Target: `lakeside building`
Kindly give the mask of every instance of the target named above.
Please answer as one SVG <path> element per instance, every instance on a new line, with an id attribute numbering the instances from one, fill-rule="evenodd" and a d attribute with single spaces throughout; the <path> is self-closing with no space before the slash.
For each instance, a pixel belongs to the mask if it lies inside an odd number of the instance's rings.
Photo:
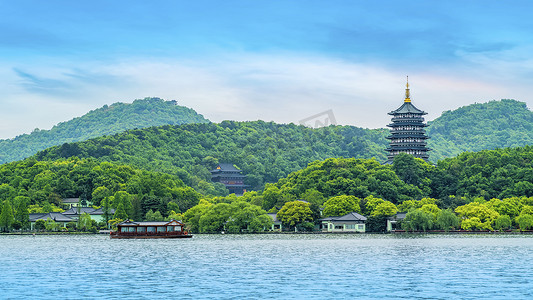
<path id="1" fill-rule="evenodd" d="M 218 182 L 224 184 L 227 189 L 228 189 L 230 194 L 234 194 L 238 196 L 243 195 L 246 190 L 247 185 L 243 184 L 246 176 L 242 174 L 242 170 L 237 169 L 233 164 L 227 163 L 222 163 L 217 165 L 216 169 L 210 171 L 211 173 L 211 178 L 213 182 Z"/>
<path id="2" fill-rule="evenodd" d="M 45 221 L 49 218 L 57 223 L 59 223 L 61 228 L 65 228 L 69 222 L 77 222 L 81 214 L 86 213 L 90 216 L 93 221 L 100 222 L 105 221 L 104 217 L 104 213 L 101 207 L 97 209 L 90 207 L 73 207 L 66 211 L 62 212 L 38 213 L 29 213 L 30 229 L 35 230 L 35 224 L 37 220 L 43 220 Z M 109 213 L 111 219 L 114 213 L 115 213 L 115 209 L 110 209 Z"/>
<path id="3" fill-rule="evenodd" d="M 406 153 L 422 159 L 428 162 L 429 156 L 428 152 L 432 149 L 427 148 L 427 141 L 428 137 L 424 128 L 428 126 L 424 122 L 423 115 L 426 115 L 427 113 L 415 107 L 411 102 L 409 84 L 407 80 L 404 103 L 397 109 L 388 113 L 388 114 L 393 116 L 391 120 L 393 123 L 386 125 L 391 128 L 390 130 L 390 134 L 387 138 L 389 140 L 389 147 L 385 149 L 388 152 L 386 164 L 391 164 L 393 161 L 395 156 L 401 153 Z"/>
<path id="4" fill-rule="evenodd" d="M 366 223 L 367 218 L 355 212 L 351 212 L 343 216 L 333 217 L 329 217 L 321 219 L 322 224 L 321 228 L 323 232 L 330 232 L 334 233 L 347 232 L 359 232 L 364 233 L 366 230 Z"/>

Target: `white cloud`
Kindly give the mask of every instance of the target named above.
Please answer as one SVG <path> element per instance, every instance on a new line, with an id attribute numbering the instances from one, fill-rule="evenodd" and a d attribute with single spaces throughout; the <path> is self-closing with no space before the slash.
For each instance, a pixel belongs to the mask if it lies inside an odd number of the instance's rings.
<path id="1" fill-rule="evenodd" d="M 368 63 L 357 63 L 314 56 L 280 55 L 252 55 L 242 54 L 207 58 L 197 61 L 170 59 L 147 60 L 127 59 L 113 63 L 50 62 L 34 65 L 0 63 L 6 67 L 0 72 L 1 88 L 5 95 L 0 101 L 4 108 L 0 113 L 0 138 L 7 138 L 30 131 L 34 128 L 48 129 L 54 124 L 82 115 L 92 109 L 119 101 L 130 102 L 136 99 L 151 96 L 177 100 L 181 104 L 192 108 L 216 123 L 226 119 L 241 120 L 271 120 L 282 123 L 297 122 L 304 118 L 332 108 L 338 124 L 373 128 L 384 127 L 390 119 L 387 113 L 401 105 L 404 95 L 405 75 L 409 75 L 413 102 L 419 108 L 429 112 L 428 119 L 436 118 L 443 111 L 474 103 L 503 98 L 513 98 L 523 101 L 529 101 L 529 86 L 519 82 L 498 81 L 498 74 L 492 75 L 482 70 L 493 70 L 495 66 L 486 61 L 479 69 L 470 70 L 465 67 L 434 68 L 430 65 L 425 71 L 404 69 Z M 38 87 L 51 81 L 62 89 Z M 17 76 L 13 68 L 24 71 L 25 77 Z M 512 78 L 512 69 L 504 69 Z"/>

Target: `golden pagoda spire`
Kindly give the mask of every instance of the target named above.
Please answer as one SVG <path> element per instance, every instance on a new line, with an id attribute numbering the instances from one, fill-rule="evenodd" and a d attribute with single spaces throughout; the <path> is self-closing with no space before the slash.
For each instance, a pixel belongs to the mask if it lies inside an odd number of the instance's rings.
<path id="1" fill-rule="evenodd" d="M 406 85 L 405 98 L 404 102 L 411 102 L 410 95 L 409 85 L 408 80 L 408 75 L 407 77 L 407 81 Z"/>

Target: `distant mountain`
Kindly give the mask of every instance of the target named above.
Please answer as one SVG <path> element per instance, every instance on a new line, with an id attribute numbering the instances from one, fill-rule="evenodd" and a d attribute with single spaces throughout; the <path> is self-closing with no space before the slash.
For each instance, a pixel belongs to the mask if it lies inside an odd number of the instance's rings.
<path id="1" fill-rule="evenodd" d="M 435 162 L 441 159 L 455 156 L 465 151 L 472 151 L 489 150 L 499 148 L 533 145 L 533 112 L 528 109 L 525 103 L 514 100 L 503 99 L 499 101 L 491 101 L 487 103 L 468 105 L 452 111 L 446 111 L 440 117 L 428 123 L 428 134 L 431 138 L 427 145 L 435 151 L 430 151 L 430 159 Z"/>
<path id="2" fill-rule="evenodd" d="M 51 160 L 73 156 L 84 158 L 94 157 L 101 160 L 119 162 L 150 170 L 166 172 L 179 175 L 185 183 L 206 194 L 213 193 L 210 183 L 210 170 L 219 162 L 235 163 L 248 176 L 247 183 L 254 189 L 259 189 L 267 182 L 274 182 L 292 172 L 304 168 L 312 161 L 341 156 L 346 157 L 375 158 L 379 161 L 385 161 L 386 130 L 382 129 L 374 130 L 364 129 L 351 126 L 332 126 L 316 129 L 290 124 L 279 124 L 261 121 L 246 122 L 224 121 L 219 124 L 191 124 L 176 126 L 165 126 L 131 130 L 111 136 L 101 137 L 82 142 L 53 147 L 40 152 L 35 157 L 41 160 Z"/>
<path id="3" fill-rule="evenodd" d="M 167 101 L 157 98 L 147 98 L 140 100 L 135 100 L 132 104 L 122 103 L 115 103 L 109 106 L 105 105 L 82 116 L 66 122 L 60 123 L 49 130 L 36 130 L 29 134 L 24 134 L 12 139 L 0 140 L 0 163 L 4 163 L 22 159 L 30 156 L 39 151 L 55 145 L 87 140 L 91 138 L 118 133 L 130 129 L 166 125 L 177 125 L 191 123 L 205 123 L 210 122 L 192 109 L 177 105 L 177 101 Z"/>
<path id="4" fill-rule="evenodd" d="M 52 160 L 74 156 L 132 165 L 136 167 L 178 175 L 187 184 L 203 194 L 219 195 L 220 191 L 210 183 L 210 170 L 217 162 L 229 162 L 239 166 L 248 177 L 247 182 L 251 189 L 261 189 L 267 182 L 275 182 L 293 172 L 304 168 L 313 161 L 336 157 L 374 158 L 379 162 L 385 162 L 388 130 L 384 129 L 371 130 L 349 126 L 332 126 L 315 129 L 294 125 L 259 121 L 247 122 L 225 121 L 219 124 L 188 124 L 176 126 L 165 126 L 131 130 L 114 135 L 100 137 L 82 142 L 52 147 L 38 153 L 34 158 L 42 160 Z M 532 114 L 523 103 L 511 99 L 467 106 L 444 114 L 430 123 L 428 130 L 430 136 L 431 160 L 454 156 L 459 152 L 529 145 L 533 144 Z"/>

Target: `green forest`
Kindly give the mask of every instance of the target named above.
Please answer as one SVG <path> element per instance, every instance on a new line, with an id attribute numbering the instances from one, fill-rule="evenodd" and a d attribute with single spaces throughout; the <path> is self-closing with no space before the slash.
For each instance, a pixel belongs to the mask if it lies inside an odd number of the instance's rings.
<path id="1" fill-rule="evenodd" d="M 524 146 L 533 144 L 533 112 L 528 109 L 525 103 L 514 100 L 503 99 L 499 101 L 492 101 L 485 103 L 478 103 L 470 105 L 451 111 L 443 112 L 441 116 L 428 123 L 427 133 L 431 137 L 428 143 L 429 147 L 435 149 L 430 154 L 431 161 L 436 162 L 441 159 L 455 156 L 465 151 L 472 151 L 489 150 L 499 148 Z"/>
<path id="2" fill-rule="evenodd" d="M 81 158 L 95 158 L 102 161 L 110 161 L 146 169 L 178 175 L 188 185 L 205 194 L 218 195 L 212 187 L 210 181 L 210 171 L 220 162 L 233 163 L 247 175 L 247 183 L 254 190 L 261 190 L 265 183 L 273 182 L 307 166 L 310 162 L 331 157 L 354 157 L 369 158 L 376 157 L 381 160 L 385 160 L 385 147 L 384 130 L 367 130 L 350 126 L 333 126 L 316 129 L 290 124 L 286 125 L 260 121 L 248 122 L 223 121 L 222 123 L 189 124 L 178 126 L 165 126 L 131 130 L 111 136 L 97 138 L 82 142 L 53 147 L 40 152 L 34 157 L 38 160 L 52 160 L 74 156 Z"/>
<path id="3" fill-rule="evenodd" d="M 170 124 L 175 125 L 190 123 L 204 123 L 209 122 L 204 117 L 198 114 L 192 109 L 177 105 L 177 101 L 165 101 L 159 98 L 146 98 L 141 100 L 135 100 L 132 104 L 122 103 L 116 103 L 93 110 L 80 117 L 58 124 L 49 130 L 35 129 L 31 134 L 24 134 L 12 139 L 0 140 L 0 163 L 15 161 L 29 157 L 39 151 L 55 145 L 59 145 L 117 133 L 130 129 L 164 125 Z"/>
<path id="4" fill-rule="evenodd" d="M 160 172 L 147 171 L 129 166 L 88 159 L 71 158 L 52 161 L 39 161 L 32 159 L 2 165 L 0 169 L 0 195 L 3 206 L 0 216 L 0 227 L 7 228 L 18 222 L 22 224 L 28 212 L 60 211 L 62 198 L 80 196 L 93 205 L 113 208 L 117 211 L 109 219 L 122 220 L 126 218 L 137 220 L 151 220 L 177 218 L 184 220 L 192 232 L 210 233 L 223 231 L 232 232 L 258 232 L 269 228 L 272 221 L 265 213 L 275 213 L 286 226 L 303 230 L 312 230 L 322 216 L 342 215 L 354 211 L 368 216 L 368 231 L 383 231 L 386 218 L 401 212 L 408 212 L 402 226 L 407 230 L 451 229 L 480 230 L 507 230 L 511 228 L 527 230 L 533 227 L 533 146 L 466 152 L 454 158 L 445 159 L 434 165 L 406 154 L 397 155 L 392 165 L 383 165 L 374 159 L 332 158 L 312 162 L 306 168 L 293 172 L 275 183 L 267 184 L 264 190 L 246 192 L 242 197 L 202 195 L 184 184 L 179 177 Z"/>
<path id="5" fill-rule="evenodd" d="M 62 209 L 61 198 L 80 197 L 92 205 L 116 211 L 109 219 L 150 220 L 176 218 L 184 220 L 193 232 L 252 232 L 264 230 L 272 223 L 266 212 L 275 213 L 288 227 L 309 230 L 316 225 L 322 214 L 331 216 L 353 211 L 368 215 L 369 231 L 381 231 L 385 219 L 399 211 L 409 212 L 403 226 L 408 230 L 466 228 L 479 230 L 513 228 L 528 229 L 533 222 L 533 211 L 529 211 L 533 194 L 533 153 L 531 145 L 531 113 L 523 103 L 511 99 L 467 106 L 444 114 L 431 123 L 427 132 L 433 137 L 431 158 L 459 155 L 438 160 L 436 164 L 425 162 L 408 155 L 398 155 L 392 165 L 384 165 L 387 129 L 370 130 L 349 126 L 332 126 L 315 129 L 297 125 L 258 121 L 248 122 L 224 121 L 218 124 L 206 122 L 202 117 L 197 123 L 133 129 L 74 143 L 66 143 L 46 149 L 25 160 L 3 164 L 0 168 L 0 229 L 15 225 L 23 227 L 26 213 L 58 211 Z M 211 183 L 209 171 L 221 162 L 232 163 L 243 171 L 250 191 L 240 198 L 229 194 L 223 185 Z M 175 103 L 152 99 L 133 102 L 154 108 L 159 105 L 178 107 Z"/>

